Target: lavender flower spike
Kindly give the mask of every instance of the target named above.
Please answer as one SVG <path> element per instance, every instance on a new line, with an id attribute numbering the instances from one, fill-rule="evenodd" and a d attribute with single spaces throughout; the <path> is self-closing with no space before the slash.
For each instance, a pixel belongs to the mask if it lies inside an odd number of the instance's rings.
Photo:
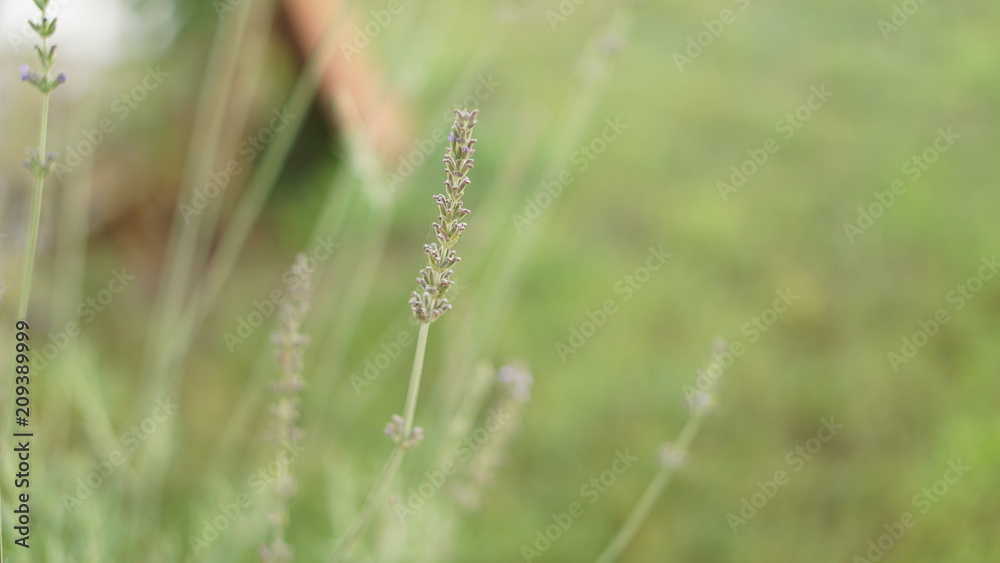
<path id="1" fill-rule="evenodd" d="M 436 240 L 434 244 L 425 245 L 424 250 L 428 257 L 429 265 L 421 270 L 417 283 L 421 286 L 422 292 L 414 292 L 409 302 L 417 319 L 424 323 L 431 323 L 451 307 L 444 295 L 453 283 L 450 278 L 452 273 L 451 267 L 461 260 L 453 249 L 467 225 L 461 220 L 471 212 L 463 206 L 462 197 L 470 182 L 468 175 L 474 164 L 473 156 L 476 140 L 471 137 L 472 131 L 477 122 L 478 110 L 469 111 L 455 110 L 456 118 L 449 136 L 449 144 L 444 159 L 446 176 L 445 193 L 432 196 L 438 207 L 439 215 L 437 221 L 433 224 Z"/>

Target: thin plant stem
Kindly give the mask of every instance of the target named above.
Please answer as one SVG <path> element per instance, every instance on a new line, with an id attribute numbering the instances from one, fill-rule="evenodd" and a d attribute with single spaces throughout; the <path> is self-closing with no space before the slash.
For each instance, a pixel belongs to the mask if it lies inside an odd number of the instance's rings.
<path id="1" fill-rule="evenodd" d="M 332 49 L 337 28 L 331 20 L 318 46 L 310 56 L 304 71 L 297 79 L 285 107 L 294 118 L 289 122 L 287 132 L 277 137 L 262 155 L 260 165 L 254 172 L 219 242 L 217 250 L 206 267 L 202 280 L 195 285 L 189 304 L 176 314 L 174 326 L 169 331 L 162 333 L 156 348 L 159 353 L 151 360 L 149 382 L 145 385 L 141 399 L 136 402 L 137 408 L 171 392 L 181 375 L 179 368 L 217 297 L 221 292 L 276 182 L 304 120 L 303 115 L 308 109 L 318 88 L 324 66 Z M 148 502 L 159 508 L 167 467 L 163 460 L 150 457 L 144 471 L 159 471 L 147 483 L 145 495 L 160 494 L 157 498 L 148 500 L 137 494 L 133 506 L 139 507 Z M 134 418 L 140 414 L 135 410 Z"/>
<path id="2" fill-rule="evenodd" d="M 60 218 L 56 224 L 58 236 L 56 251 L 54 278 L 61 286 L 62 290 L 55 292 L 54 301 L 59 304 L 53 307 L 52 326 L 62 326 L 70 319 L 69 315 L 84 298 L 84 285 L 87 257 L 87 240 L 89 232 L 89 211 L 94 181 L 94 159 L 85 159 L 79 168 L 78 173 L 69 177 L 62 191 L 64 195 L 59 201 Z M 98 121 L 97 116 L 99 110 L 98 97 L 94 96 L 85 100 L 90 107 L 74 126 L 82 130 L 90 124 Z"/>
<path id="3" fill-rule="evenodd" d="M 237 13 L 236 22 L 220 20 L 210 49 L 201 90 L 198 97 L 193 128 L 181 180 L 181 189 L 178 198 L 181 202 L 189 201 L 198 181 L 208 177 L 217 153 L 235 74 L 242 48 L 252 6 L 246 6 Z M 199 213 L 187 218 L 179 206 L 175 212 L 168 241 L 167 264 L 154 306 L 153 320 L 143 370 L 148 373 L 153 356 L 152 348 L 162 340 L 162 335 L 171 330 L 185 299 L 187 286 L 194 266 L 195 247 L 203 215 Z"/>
<path id="4" fill-rule="evenodd" d="M 390 485 L 399 469 L 407 448 L 405 438 L 410 436 L 413 426 L 413 421 L 416 408 L 430 323 L 425 321 L 420 326 L 404 411 L 403 434 L 404 440 L 395 446 L 386 465 L 372 489 L 356 519 L 334 549 L 330 561 L 337 562 L 344 560 L 357 538 L 364 530 L 377 508 L 383 504 Z"/>
<path id="5" fill-rule="evenodd" d="M 207 177 L 211 166 L 218 153 L 224 118 L 227 114 L 225 106 L 233 87 L 233 81 L 241 54 L 253 5 L 242 7 L 234 21 L 220 21 L 213 39 L 205 72 L 206 78 L 198 95 L 195 124 L 182 175 L 181 201 L 187 201 L 199 179 Z M 168 239 L 167 256 L 168 265 L 162 278 L 153 312 L 150 331 L 142 358 L 142 373 L 156 373 L 157 361 L 164 354 L 157 347 L 173 341 L 170 336 L 175 329 L 185 296 L 185 289 L 195 265 L 194 257 L 199 229 L 202 225 L 202 215 L 196 215 L 189 226 L 178 206 Z M 138 550 L 146 549 L 139 545 L 140 530 L 145 527 L 155 528 L 159 525 L 163 495 L 162 485 L 167 471 L 166 463 L 154 463 L 142 469 L 149 471 L 148 487 L 138 490 L 131 505 L 135 513 L 145 515 L 145 519 L 133 518 L 128 537 Z M 148 408 L 149 401 L 137 401 L 134 408 L 133 420 L 141 416 L 141 409 Z M 159 393 L 158 398 L 167 394 Z"/>
<path id="6" fill-rule="evenodd" d="M 595 563 L 611 563 L 617 560 L 634 538 L 638 531 L 647 519 L 654 505 L 670 483 L 675 469 L 665 464 L 656 474 L 631 511 L 622 526 L 612 540 L 598 557 Z M 686 454 L 704 418 L 704 413 L 693 413 L 680 432 L 675 444 L 676 452 L 682 455 Z"/>
<path id="7" fill-rule="evenodd" d="M 392 451 L 389 459 L 367 498 L 361 510 L 343 538 L 338 542 L 329 561 L 336 562 L 344 561 L 357 538 L 364 529 L 374 513 L 377 506 L 381 505 L 387 493 L 389 486 L 400 466 L 406 450 L 400 445 L 396 445 Z"/>
<path id="8" fill-rule="evenodd" d="M 45 84 L 45 89 L 40 88 L 43 95 L 42 102 L 38 151 L 34 159 L 32 170 L 36 178 L 28 240 L 28 245 L 25 268 L 23 274 L 17 320 L 26 320 L 29 303 L 35 257 L 40 228 L 44 183 L 48 171 L 47 160 L 47 134 L 50 94 L 55 85 L 50 82 L 52 59 L 48 44 L 48 38 L 51 32 L 43 33 L 36 28 L 41 39 L 41 46 L 38 52 L 40 56 L 44 53 L 49 55 L 48 59 L 42 58 L 43 71 L 40 81 L 34 85 Z M 47 21 L 46 8 L 44 4 L 39 4 L 41 15 L 40 25 L 44 28 Z M 13 396 L 14 378 L 6 385 L 8 396 Z M 3 531 L 0 525 L 0 559 L 3 559 Z M 5 452 L 7 447 L 8 434 L 4 434 L 2 446 Z M 0 495 L 0 510 L 3 510 L 2 495 Z"/>
<path id="9" fill-rule="evenodd" d="M 357 254 L 359 260 L 350 270 L 353 274 L 346 287 L 339 313 L 330 328 L 323 351 L 323 359 L 319 365 L 328 366 L 331 374 L 316 385 L 310 405 L 319 405 L 322 401 L 322 397 L 328 396 L 338 379 L 342 362 L 356 332 L 356 327 L 361 319 L 379 269 L 393 218 L 393 212 L 390 207 L 383 212 L 376 212 L 370 219 L 371 225 L 359 231 L 359 235 L 365 238 L 364 245 Z M 328 409 L 320 409 L 316 423 L 323 427 L 325 417 L 330 413 Z M 361 191 L 361 186 L 351 191 Z"/>
<path id="10" fill-rule="evenodd" d="M 306 67 L 297 79 L 284 107 L 293 117 L 282 135 L 277 136 L 263 153 L 259 165 L 255 169 L 231 218 L 224 231 L 200 281 L 194 286 L 189 304 L 178 314 L 175 327 L 163 337 L 159 346 L 160 354 L 152 363 L 150 381 L 144 388 L 144 400 L 136 404 L 146 404 L 169 390 L 179 377 L 178 366 L 185 356 L 217 298 L 222 291 L 263 208 L 282 170 L 304 120 L 304 115 L 315 97 L 327 62 L 332 53 L 339 28 L 336 21 L 330 21 L 317 46 L 309 56 Z"/>
<path id="11" fill-rule="evenodd" d="M 404 423 L 402 436 L 406 437 L 410 436 L 413 426 L 413 422 L 420 386 L 426 346 L 430 323 L 421 323 L 416 347 L 413 368 L 411 374 L 404 410 Z"/>
<path id="12" fill-rule="evenodd" d="M 36 179 L 29 235 L 26 265 L 24 271 L 18 311 L 18 319 L 25 320 L 28 308 L 37 243 L 39 235 L 45 174 L 37 174 Z M 46 159 L 47 128 L 50 93 L 46 92 L 43 96 L 41 115 L 40 136 L 38 153 L 40 159 Z M 47 41 L 43 38 L 42 51 L 47 52 Z"/>

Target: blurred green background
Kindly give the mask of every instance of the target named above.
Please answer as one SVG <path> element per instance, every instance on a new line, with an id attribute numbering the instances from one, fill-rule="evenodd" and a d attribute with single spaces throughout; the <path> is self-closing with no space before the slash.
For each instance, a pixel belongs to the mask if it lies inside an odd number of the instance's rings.
<path id="1" fill-rule="evenodd" d="M 908 511 L 916 521 L 878 560 L 999 562 L 998 525 L 1000 280 L 984 265 L 998 253 L 997 128 L 1000 6 L 974 2 L 549 2 L 407 2 L 364 51 L 406 112 L 403 155 L 451 125 L 445 114 L 471 96 L 480 110 L 476 164 L 466 199 L 469 227 L 459 246 L 454 309 L 432 326 L 418 417 L 428 439 L 408 457 L 392 491 L 404 500 L 450 455 L 449 419 L 490 367 L 516 363 L 531 371 L 535 385 L 477 509 L 460 509 L 449 482 L 402 527 L 387 505 L 353 553 L 356 561 L 516 561 L 574 501 L 584 510 L 535 561 L 589 561 L 609 542 L 659 467 L 657 448 L 674 439 L 687 418 L 684 386 L 694 386 L 716 337 L 744 346 L 715 390 L 716 410 L 701 429 L 687 459 L 621 561 L 873 561 L 870 546 Z M 252 10 L 211 171 L 221 170 L 245 138 L 267 126 L 273 108 L 285 107 L 305 65 L 287 18 L 267 2 L 237 2 L 221 21 L 212 5 L 186 0 L 150 25 L 163 46 L 131 50 L 128 32 L 115 61 L 82 68 L 75 86 L 72 47 L 87 34 L 56 38 L 70 81 L 54 94 L 50 136 L 60 153 L 104 117 L 118 127 L 72 172 L 49 183 L 30 319 L 42 346 L 79 314 L 75 304 L 99 293 L 122 267 L 137 278 L 36 376 L 32 549 L 12 548 L 11 491 L 4 487 L 4 561 L 253 561 L 265 535 L 268 495 L 255 495 L 247 479 L 274 459 L 274 446 L 262 440 L 271 399 L 273 315 L 231 351 L 225 339 L 277 288 L 297 252 L 314 252 L 317 236 L 338 246 L 314 274 L 303 405 L 304 450 L 291 466 L 299 481 L 288 535 L 298 561 L 324 561 L 356 512 L 392 447 L 381 428 L 403 405 L 416 332 L 407 307 L 442 181 L 439 141 L 396 191 L 388 190 L 397 155 L 377 165 L 364 131 L 328 126 L 328 94 L 312 102 L 273 182 L 265 182 L 266 203 L 220 292 L 205 306 L 203 323 L 187 332 L 155 312 L 170 268 L 170 223 L 187 189 L 182 171 L 210 123 L 197 117 L 198 92 L 221 75 L 206 67 L 214 37 L 231 33 L 241 10 Z M 31 183 L 19 160 L 36 141 L 38 96 L 15 80 L 29 50 L 4 51 L 2 191 L 3 355 L 10 353 Z M 180 301 L 197 297 L 239 203 L 268 156 L 250 162 L 208 209 L 220 222 L 198 234 L 200 253 Z M 179 405 L 79 506 L 65 500 L 110 452 L 129 449 L 122 438 L 166 397 Z M 162 65 L 171 75 L 120 122 L 113 101 L 142 80 L 147 65 Z M 243 493 L 254 499 L 202 550 L 191 540 Z M 730 519 L 781 470 L 790 477 L 735 533 Z M 371 384 L 360 389 L 351 381 L 405 332 L 410 340 Z M 583 489 L 625 452 L 639 458 L 592 502 Z M 608 299 L 616 310 L 571 355 L 558 352 Z M 949 317 L 904 364 L 890 362 L 941 308 Z M 825 419 L 844 426 L 801 466 L 787 457 L 823 429 Z M 621 284 L 646 264 L 652 246 L 672 255 L 625 299 Z M 584 167 L 577 151 L 600 138 L 609 119 L 624 129 Z M 969 470 L 926 505 L 918 502 L 959 460 Z M 375 0 L 349 3 L 362 24 L 388 5 Z M 718 186 L 743 165 L 754 173 L 724 198 Z M 489 388 L 472 427 L 481 427 L 503 392 Z M 166 10 L 138 2 L 117 8 L 135 19 Z M 799 296 L 786 311 L 769 318 L 776 291 Z M 564 170 L 573 175 L 555 198 L 538 197 Z M 943 128 L 959 137 L 938 154 L 927 153 Z M 173 339 L 191 338 L 167 370 Z M 744 164 L 773 138 L 766 163 Z M 859 208 L 878 216 L 858 235 Z M 476 96 L 481 78 L 497 83 L 494 93 Z M 754 318 L 777 319 L 754 338 Z M 936 158 L 916 175 L 912 158 Z M 958 286 L 973 287 L 957 308 Z M 789 113 L 801 124 L 788 136 Z"/>

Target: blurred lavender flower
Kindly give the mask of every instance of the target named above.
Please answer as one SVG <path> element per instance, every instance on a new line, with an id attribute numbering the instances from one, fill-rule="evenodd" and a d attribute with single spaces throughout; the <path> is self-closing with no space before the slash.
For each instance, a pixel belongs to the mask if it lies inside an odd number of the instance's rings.
<path id="1" fill-rule="evenodd" d="M 387 423 L 384 433 L 392 439 L 393 443 L 407 449 L 414 447 L 420 443 L 424 437 L 422 427 L 414 427 L 409 436 L 404 439 L 403 435 L 404 421 L 402 416 L 393 414 L 391 418 L 391 422 Z"/>
<path id="2" fill-rule="evenodd" d="M 19 68 L 21 80 L 35 86 L 43 95 L 43 106 L 41 127 L 42 131 L 40 136 L 42 140 L 38 149 L 33 149 L 24 165 L 38 179 L 40 191 L 44 179 L 50 171 L 54 156 L 49 156 L 45 149 L 44 140 L 47 127 L 48 101 L 48 96 L 56 87 L 66 82 L 66 74 L 62 73 L 52 79 L 51 73 L 54 62 L 55 46 L 49 46 L 49 40 L 56 30 L 56 19 L 49 20 L 46 15 L 46 10 L 49 4 L 48 0 L 34 0 L 41 13 L 40 22 L 28 21 L 29 25 L 37 34 L 41 40 L 41 45 L 37 45 L 36 49 L 42 69 L 41 73 L 34 72 L 28 64 L 22 64 Z M 47 155 L 42 159 L 43 153 Z"/>
<path id="3" fill-rule="evenodd" d="M 597 558 L 598 563 L 609 563 L 617 560 L 635 536 L 648 517 L 653 506 L 671 481 L 671 475 L 685 466 L 688 460 L 691 445 L 704 419 L 711 411 L 714 406 L 715 397 L 711 390 L 713 386 L 709 385 L 709 389 L 702 389 L 688 394 L 688 405 L 690 412 L 688 419 L 675 440 L 661 445 L 657 452 L 660 468 L 640 497 L 619 530 Z M 727 348 L 723 339 L 715 339 L 712 344 L 712 351 L 709 355 L 710 366 L 718 361 L 718 356 Z"/>
<path id="4" fill-rule="evenodd" d="M 266 439 L 277 444 L 295 444 L 303 438 L 302 429 L 298 426 L 300 401 L 299 395 L 307 386 L 302 376 L 304 350 L 310 339 L 301 332 L 301 325 L 309 309 L 311 289 L 311 274 L 305 254 L 299 254 L 291 269 L 292 279 L 289 285 L 289 295 L 282 305 L 278 317 L 278 330 L 271 336 L 276 350 L 276 359 L 280 369 L 280 377 L 271 384 L 278 400 L 270 406 L 272 424 Z M 289 523 L 289 505 L 296 492 L 297 484 L 295 477 L 289 472 L 288 464 L 282 464 L 280 472 L 271 487 L 275 508 L 268 514 L 268 522 L 273 531 L 273 536 L 270 542 L 261 547 L 259 553 L 263 563 L 287 563 L 293 560 L 293 551 L 285 541 L 285 532 Z"/>
<path id="5" fill-rule="evenodd" d="M 510 365 L 501 367 L 498 374 L 498 380 L 508 386 L 512 398 L 519 403 L 526 403 L 530 398 L 530 391 L 533 383 L 533 379 L 531 375 L 527 370 L 517 366 Z"/>
<path id="6" fill-rule="evenodd" d="M 488 423 L 486 428 L 491 432 L 491 436 L 470 461 L 463 481 L 456 485 L 453 492 L 458 503 L 467 510 L 475 510 L 480 506 L 483 493 L 495 480 L 497 468 L 502 464 L 510 444 L 516 436 L 528 401 L 533 380 L 531 373 L 523 367 L 516 365 L 507 365 L 498 369 L 497 378 L 503 389 L 503 393 L 490 413 L 500 413 L 493 419 L 498 426 L 491 428 Z"/>
<path id="7" fill-rule="evenodd" d="M 425 245 L 424 250 L 428 257 L 429 265 L 422 269 L 417 280 L 423 292 L 414 292 L 409 302 L 417 319 L 424 323 L 431 323 L 451 307 L 444 295 L 453 283 L 450 278 L 452 273 L 451 267 L 461 260 L 453 249 L 467 225 L 461 220 L 471 212 L 463 206 L 462 197 L 470 182 L 468 175 L 474 164 L 473 156 L 476 140 L 471 137 L 472 131 L 477 122 L 478 110 L 468 111 L 456 110 L 456 119 L 448 138 L 450 143 L 444 158 L 446 176 L 445 193 L 433 196 L 438 208 L 439 214 L 437 221 L 433 224 L 436 240 L 434 244 Z"/>
<path id="8" fill-rule="evenodd" d="M 693 415 L 699 416 L 710 413 L 714 409 L 715 403 L 714 395 L 712 393 L 705 391 L 698 391 L 688 400 L 688 407 Z"/>
<path id="9" fill-rule="evenodd" d="M 658 452 L 661 466 L 665 469 L 673 471 L 680 469 L 685 463 L 687 459 L 687 455 L 686 451 L 680 450 L 672 443 L 665 443 L 660 448 Z"/>
<path id="10" fill-rule="evenodd" d="M 41 74 L 31 70 L 30 66 L 26 64 L 20 65 L 20 72 L 21 80 L 32 84 L 45 96 L 61 84 L 66 82 L 66 73 L 61 73 L 54 78 L 51 77 L 56 46 L 49 46 L 49 39 L 53 36 L 56 29 L 57 19 L 49 20 L 46 13 L 49 2 L 45 0 L 36 0 L 36 4 L 41 12 L 40 22 L 28 21 L 30 27 L 34 30 L 41 40 L 41 45 L 36 48 L 42 70 Z"/>

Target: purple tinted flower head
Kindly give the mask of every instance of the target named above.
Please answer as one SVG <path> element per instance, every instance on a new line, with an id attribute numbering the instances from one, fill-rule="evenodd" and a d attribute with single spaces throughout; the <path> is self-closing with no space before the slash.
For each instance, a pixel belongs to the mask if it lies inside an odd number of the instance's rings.
<path id="1" fill-rule="evenodd" d="M 432 224 L 437 238 L 436 244 L 424 246 L 430 263 L 421 271 L 418 280 L 421 292 L 413 292 L 409 302 L 417 319 L 423 323 L 431 323 L 451 307 L 444 295 L 453 283 L 450 279 L 452 272 L 451 267 L 460 260 L 453 248 L 467 225 L 459 220 L 469 214 L 462 201 L 465 189 L 470 182 L 468 175 L 472 168 L 475 139 L 471 137 L 472 131 L 477 122 L 478 110 L 468 111 L 456 110 L 456 118 L 448 138 L 450 144 L 447 148 L 443 159 L 446 174 L 444 194 L 433 196 L 438 208 L 438 220 Z"/>
<path id="2" fill-rule="evenodd" d="M 62 84 L 66 82 L 67 78 L 66 73 L 63 72 L 58 75 L 56 79 L 59 84 Z"/>
<path id="3" fill-rule="evenodd" d="M 21 76 L 21 80 L 26 81 L 30 78 L 31 72 L 29 65 L 24 64 L 20 66 Z"/>
<path id="4" fill-rule="evenodd" d="M 507 385 L 513 399 L 518 403 L 526 403 L 530 398 L 530 392 L 533 381 L 532 375 L 523 367 L 516 365 L 508 365 L 500 368 L 498 372 L 498 378 L 503 384 Z"/>

